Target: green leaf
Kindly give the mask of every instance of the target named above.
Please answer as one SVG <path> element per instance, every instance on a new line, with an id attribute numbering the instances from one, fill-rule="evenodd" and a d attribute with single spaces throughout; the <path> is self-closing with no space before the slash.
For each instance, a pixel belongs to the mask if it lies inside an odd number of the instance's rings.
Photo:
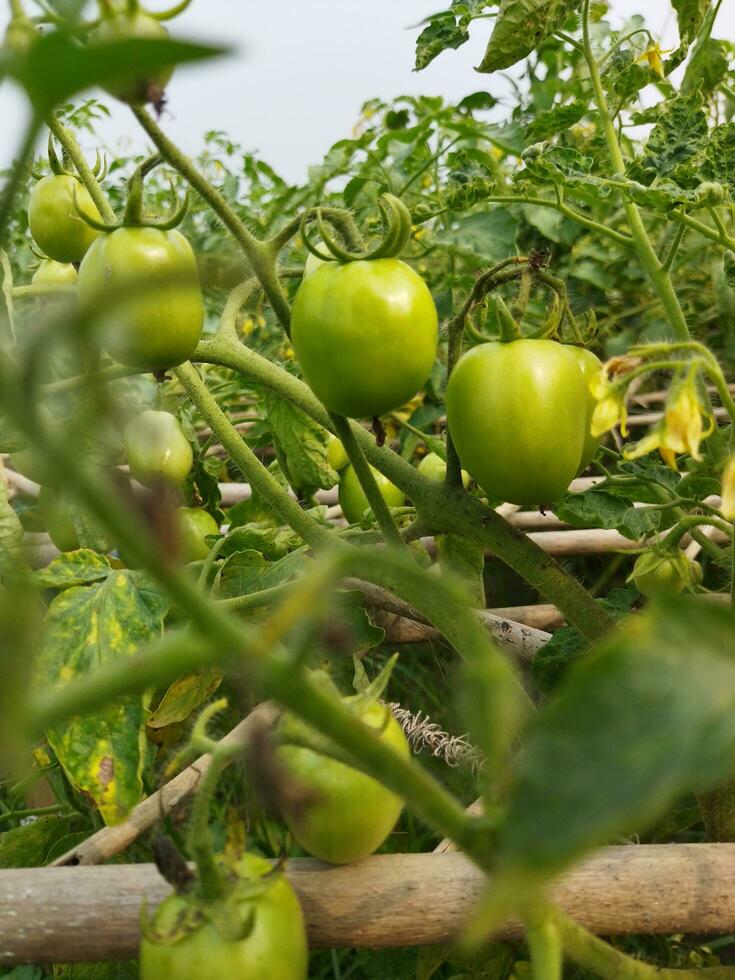
<path id="1" fill-rule="evenodd" d="M 666 75 L 684 60 L 691 44 L 695 40 L 707 14 L 711 6 L 711 0 L 672 0 L 672 4 L 677 14 L 680 43 L 678 48 L 666 62 Z"/>
<path id="2" fill-rule="evenodd" d="M 598 263 L 590 260 L 581 260 L 573 265 L 571 271 L 571 275 L 577 279 L 588 282 L 601 290 L 606 291 L 612 289 L 616 284 L 616 277 L 606 270 L 606 268 Z"/>
<path id="3" fill-rule="evenodd" d="M 468 27 L 472 20 L 481 15 L 484 9 L 496 5 L 486 0 L 453 0 L 450 9 L 438 13 L 429 17 L 427 25 L 417 39 L 416 47 L 415 70 L 419 71 L 426 67 L 443 51 L 458 48 L 469 39 Z"/>
<path id="4" fill-rule="evenodd" d="M 25 89 L 38 114 L 44 115 L 76 94 L 95 85 L 104 86 L 154 72 L 161 67 L 204 60 L 227 53 L 228 49 L 224 47 L 169 40 L 129 39 L 83 47 L 69 34 L 60 29 L 38 38 L 26 52 L 4 52 L 0 62 L 0 70 L 15 78 Z"/>
<path id="5" fill-rule="evenodd" d="M 735 197 L 735 121 L 717 126 L 713 129 L 705 148 L 704 159 L 701 169 L 703 178 L 721 183 L 729 188 L 731 195 Z"/>
<path id="6" fill-rule="evenodd" d="M 555 135 L 568 129 L 580 121 L 587 112 L 589 107 L 587 101 L 576 101 L 569 103 L 555 106 L 547 111 L 540 112 L 531 122 L 526 130 L 526 143 L 530 144 L 539 141 L 544 141 Z"/>
<path id="7" fill-rule="evenodd" d="M 7 580 L 17 567 L 20 559 L 23 539 L 23 529 L 19 519 L 10 502 L 8 486 L 0 473 L 0 579 Z"/>
<path id="8" fill-rule="evenodd" d="M 151 729 L 159 729 L 184 721 L 217 690 L 221 683 L 223 674 L 214 668 L 179 678 L 169 686 L 159 704 L 148 720 L 147 727 Z"/>
<path id="9" fill-rule="evenodd" d="M 3 980 L 44 980 L 45 975 L 41 968 L 28 965 L 18 966 L 8 972 L 2 972 Z"/>
<path id="10" fill-rule="evenodd" d="M 292 550 L 300 544 L 300 539 L 290 527 L 268 528 L 259 527 L 253 524 L 249 524 L 244 526 L 235 528 L 230 531 L 220 552 L 221 557 L 228 557 L 233 554 L 251 551 L 258 552 L 268 560 L 273 561 L 283 558 Z"/>
<path id="11" fill-rule="evenodd" d="M 679 601 L 638 616 L 599 650 L 576 665 L 553 700 L 529 723 L 511 781 L 507 810 L 498 833 L 498 878 L 507 894 L 508 884 L 533 885 L 563 869 L 581 853 L 618 835 L 644 830 L 684 793 L 705 791 L 729 777 L 735 748 L 735 662 L 732 639 L 735 622 L 732 612 Z"/>
<path id="12" fill-rule="evenodd" d="M 54 963 L 54 980 L 136 980 L 140 977 L 137 961 L 119 962 L 83 963 L 60 965 Z"/>
<path id="13" fill-rule="evenodd" d="M 643 167 L 659 176 L 666 176 L 687 161 L 703 148 L 708 132 L 707 116 L 702 108 L 703 100 L 701 93 L 697 90 L 685 96 L 680 96 L 667 103 L 667 110 L 661 117 L 652 131 L 647 142 L 642 163 Z"/>
<path id="14" fill-rule="evenodd" d="M 708 37 L 702 44 L 698 46 L 689 62 L 682 84 L 682 92 L 688 92 L 698 85 L 703 95 L 710 96 L 724 79 L 728 71 L 729 66 L 728 45 L 723 41 Z"/>
<path id="15" fill-rule="evenodd" d="M 515 240 L 518 224 L 517 220 L 506 208 L 498 207 L 489 211 L 458 218 L 449 228 L 436 235 L 435 240 L 462 255 L 479 258 L 483 262 L 489 263 L 499 261 L 516 252 Z"/>
<path id="16" fill-rule="evenodd" d="M 616 529 L 623 535 L 632 540 L 639 540 L 658 530 L 661 526 L 662 512 L 648 508 L 636 508 L 627 500 L 611 492 L 592 489 L 584 493 L 566 493 L 554 507 L 554 511 L 561 520 L 575 527 L 588 528 Z"/>
<path id="17" fill-rule="evenodd" d="M 588 654 L 590 645 L 575 628 L 563 627 L 555 632 L 549 641 L 538 651 L 531 664 L 531 674 L 535 685 L 541 693 L 549 694 L 561 681 L 569 668 L 575 661 Z M 599 603 L 615 620 L 620 619 L 629 613 L 634 603 L 640 599 L 636 589 L 614 589 Z"/>
<path id="18" fill-rule="evenodd" d="M 160 596 L 144 589 L 144 578 L 126 570 L 117 570 L 103 581 L 89 586 L 68 588 L 53 600 L 46 615 L 44 635 L 36 666 L 37 677 L 46 689 L 59 687 L 76 678 L 85 676 L 106 665 L 135 655 L 138 649 L 159 635 L 166 607 Z M 72 784 L 94 801 L 107 824 L 121 821 L 142 795 L 142 775 L 146 749 L 145 730 L 148 695 L 136 695 L 120 699 L 95 714 L 72 719 L 45 732 L 47 739 Z"/>
<path id="19" fill-rule="evenodd" d="M 626 103 L 632 99 L 638 92 L 652 81 L 654 77 L 649 67 L 637 61 L 634 53 L 626 48 L 617 50 L 610 59 L 604 71 L 603 80 L 606 89 L 617 98 L 622 100 Z"/>
<path id="20" fill-rule="evenodd" d="M 111 573 L 111 567 L 108 559 L 94 551 L 83 549 L 75 551 L 62 553 L 44 568 L 34 572 L 33 577 L 35 582 L 40 588 L 63 589 L 105 579 Z"/>
<path id="21" fill-rule="evenodd" d="M 267 561 L 262 554 L 256 551 L 239 552 L 229 559 L 222 570 L 219 583 L 220 593 L 223 597 L 229 597 L 250 594 L 283 584 L 294 579 L 304 571 L 310 560 L 306 556 L 306 551 L 302 548 L 277 561 Z"/>
<path id="22" fill-rule="evenodd" d="M 327 432 L 305 413 L 266 388 L 263 393 L 264 412 L 272 431 L 277 458 L 289 484 L 297 491 L 318 488 L 328 489 L 335 485 L 339 478 L 327 461 Z"/>
<path id="23" fill-rule="evenodd" d="M 510 67 L 527 56 L 543 41 L 562 26 L 569 15 L 574 12 L 576 5 L 572 0 L 502 0 L 492 35 L 478 71 L 488 73 Z"/>
<path id="24" fill-rule="evenodd" d="M 43 867 L 47 862 L 48 853 L 56 842 L 69 834 L 73 828 L 79 824 L 79 818 L 77 814 L 70 816 L 42 816 L 28 823 L 0 834 L 0 868 Z"/>
<path id="25" fill-rule="evenodd" d="M 347 627 L 351 635 L 351 648 L 358 653 L 380 645 L 386 636 L 384 630 L 373 623 L 364 605 L 364 596 L 362 592 L 353 590 L 339 590 L 335 595 L 335 613 L 340 622 Z"/>

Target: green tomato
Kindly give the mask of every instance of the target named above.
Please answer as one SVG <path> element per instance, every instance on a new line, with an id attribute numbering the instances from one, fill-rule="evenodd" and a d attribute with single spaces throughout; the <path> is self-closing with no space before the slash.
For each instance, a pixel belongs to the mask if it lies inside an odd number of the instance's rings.
<path id="1" fill-rule="evenodd" d="M 319 257 L 310 252 L 309 252 L 306 259 L 302 278 L 305 279 L 325 264 L 325 260 L 320 259 Z"/>
<path id="2" fill-rule="evenodd" d="M 299 980 L 306 980 L 308 965 L 308 947 L 302 911 L 296 893 L 281 873 L 268 880 L 263 876 L 273 875 L 273 869 L 268 860 L 246 853 L 235 866 L 235 871 L 243 880 L 226 901 L 235 922 L 252 925 L 241 938 L 233 938 L 217 929 L 223 917 L 216 906 L 211 909 L 191 896 L 170 895 L 156 910 L 150 922 L 144 922 L 140 954 L 140 980 Z"/>
<path id="3" fill-rule="evenodd" d="M 125 40 L 169 40 L 169 32 L 162 23 L 153 17 L 141 11 L 133 13 L 124 12 L 105 18 L 90 39 L 90 45 L 96 45 Z M 173 74 L 173 66 L 166 66 L 158 69 L 148 76 L 127 77 L 121 82 L 107 86 L 105 90 L 118 99 L 131 105 L 138 106 L 150 102 L 157 104 L 161 103 L 164 91 Z"/>
<path id="4" fill-rule="evenodd" d="M 426 478 L 436 482 L 443 482 L 446 476 L 447 464 L 437 453 L 430 452 L 421 459 L 417 466 L 417 471 Z M 471 479 L 470 475 L 463 469 L 461 472 L 462 483 L 466 489 L 470 485 Z"/>
<path id="5" fill-rule="evenodd" d="M 583 376 L 587 397 L 587 413 L 585 423 L 585 439 L 578 472 L 584 471 L 595 456 L 601 441 L 601 437 L 592 437 L 590 427 L 596 401 L 589 388 L 590 381 L 601 371 L 602 363 L 592 351 L 577 346 L 567 345 L 566 349 L 575 357 Z"/>
<path id="6" fill-rule="evenodd" d="M 40 484 L 45 484 L 49 482 L 49 473 L 46 465 L 43 459 L 37 451 L 31 448 L 27 448 L 10 454 L 9 459 L 12 465 L 13 469 L 33 482 Z"/>
<path id="7" fill-rule="evenodd" d="M 59 496 L 47 487 L 42 487 L 39 496 L 39 509 L 50 539 L 60 552 L 77 550 L 80 546 L 77 532 L 74 524 L 69 514 L 69 508 Z"/>
<path id="8" fill-rule="evenodd" d="M 284 818 L 295 839 L 309 854 L 328 862 L 342 864 L 361 860 L 375 851 L 391 833 L 403 808 L 403 800 L 372 778 L 340 762 L 299 746 L 284 744 L 276 750 L 277 759 L 295 782 L 313 793 L 314 802 L 293 812 L 284 813 Z M 359 719 L 375 730 L 380 741 L 405 757 L 410 757 L 410 747 L 400 726 L 383 702 L 373 702 L 356 708 Z M 346 704 L 357 703 L 354 699 L 346 699 Z M 282 724 L 287 727 L 288 718 Z"/>
<path id="9" fill-rule="evenodd" d="M 446 392 L 447 422 L 462 465 L 492 499 L 523 505 L 550 504 L 562 495 L 578 472 L 584 441 L 584 423 L 588 408 L 587 392 L 577 361 L 567 348 L 550 340 L 521 339 L 507 343 L 486 343 L 471 349 L 460 360 L 451 375 Z"/>
<path id="10" fill-rule="evenodd" d="M 641 594 L 649 598 L 664 598 L 678 595 L 693 582 L 701 580 L 701 569 L 698 563 L 691 561 L 683 552 L 679 555 L 670 557 L 662 556 L 660 561 L 653 563 L 651 552 L 640 554 L 634 565 L 629 580 L 633 582 Z"/>
<path id="11" fill-rule="evenodd" d="M 60 263 L 51 259 L 45 259 L 34 273 L 32 277 L 32 283 L 35 285 L 52 286 L 72 286 L 76 284 L 78 276 L 76 268 L 70 263 Z"/>
<path id="12" fill-rule="evenodd" d="M 32 237 L 45 254 L 60 263 L 80 262 L 94 241 L 99 237 L 100 233 L 85 222 L 77 212 L 74 201 L 75 197 L 82 211 L 101 221 L 101 217 L 88 191 L 78 179 L 69 174 L 44 176 L 35 186 L 31 192 L 28 211 L 29 226 Z"/>
<path id="13" fill-rule="evenodd" d="M 327 460 L 329 464 L 334 470 L 338 472 L 348 465 L 349 459 L 342 443 L 336 436 L 330 434 L 327 443 Z"/>
<path id="14" fill-rule="evenodd" d="M 431 294 L 419 275 L 399 259 L 380 259 L 371 261 L 333 262 L 325 263 L 302 281 L 294 301 L 292 321 L 292 344 L 307 381 L 316 395 L 330 411 L 350 418 L 375 417 L 398 407 L 414 396 L 430 375 L 435 359 L 438 331 L 437 315 Z"/>
<path id="15" fill-rule="evenodd" d="M 183 484 L 191 469 L 193 462 L 192 448 L 177 418 L 169 412 L 148 410 L 142 413 L 130 422 L 125 430 L 124 443 L 128 463 L 133 477 L 145 486 L 153 486 L 160 482 L 176 485 Z"/>
<path id="16" fill-rule="evenodd" d="M 211 535 L 217 535 L 221 532 L 214 518 L 206 511 L 201 508 L 187 507 L 178 508 L 179 558 L 185 564 L 206 559 L 210 550 L 205 538 Z"/>
<path id="17" fill-rule="evenodd" d="M 85 257 L 79 271 L 79 296 L 83 308 L 90 313 L 100 310 L 98 317 L 101 344 L 109 355 L 121 364 L 143 370 L 160 371 L 174 367 L 191 358 L 200 338 L 204 320 L 204 307 L 194 254 L 186 238 L 176 230 L 168 231 L 152 228 L 120 228 L 97 239 Z"/>
<path id="18" fill-rule="evenodd" d="M 360 522 L 364 513 L 370 507 L 354 468 L 350 465 L 342 471 L 338 493 L 339 502 L 344 516 L 348 522 L 352 524 Z M 405 495 L 381 473 L 377 469 L 370 467 L 374 476 L 380 493 L 389 507 L 402 507 L 405 503 Z"/>

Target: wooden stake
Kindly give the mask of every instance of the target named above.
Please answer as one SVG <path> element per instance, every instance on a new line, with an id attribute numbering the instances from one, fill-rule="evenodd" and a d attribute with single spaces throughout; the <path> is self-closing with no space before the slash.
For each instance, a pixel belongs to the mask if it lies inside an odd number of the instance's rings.
<path id="1" fill-rule="evenodd" d="M 286 874 L 301 898 L 312 947 L 414 946 L 452 941 L 474 907 L 485 881 L 483 874 L 460 853 L 377 855 L 351 866 L 333 867 L 308 858 L 289 861 Z M 595 853 L 569 873 L 553 888 L 553 897 L 574 918 L 598 935 L 641 933 L 729 933 L 735 926 L 735 844 L 675 844 L 607 847 Z M 153 865 L 113 865 L 102 867 L 20 869 L 0 871 L 0 964 L 96 961 L 122 959 L 137 955 L 142 901 L 152 908 L 171 891 Z M 510 923 L 501 929 L 501 936 L 518 935 L 518 927 Z"/>

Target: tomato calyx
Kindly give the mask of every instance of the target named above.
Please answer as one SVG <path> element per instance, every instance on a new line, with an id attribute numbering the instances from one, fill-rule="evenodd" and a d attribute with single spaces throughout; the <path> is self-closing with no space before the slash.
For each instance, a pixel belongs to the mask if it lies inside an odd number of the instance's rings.
<path id="1" fill-rule="evenodd" d="M 206 898 L 197 886 L 186 892 L 175 892 L 180 904 L 176 915 L 164 924 L 142 912 L 142 934 L 146 940 L 157 945 L 168 946 L 175 945 L 207 925 L 211 925 L 223 941 L 230 943 L 244 942 L 254 931 L 257 917 L 257 901 L 277 885 L 283 874 L 283 862 L 278 862 L 268 871 L 260 875 L 253 874 L 220 855 L 217 860 L 224 887 L 222 896 L 216 899 Z"/>
<path id="2" fill-rule="evenodd" d="M 92 228 L 106 234 L 124 228 L 151 228 L 163 231 L 171 231 L 179 226 L 188 212 L 190 200 L 188 188 L 180 205 L 178 201 L 178 197 L 173 180 L 169 178 L 170 192 L 172 202 L 168 214 L 161 218 L 146 216 L 144 210 L 144 179 L 152 170 L 163 162 L 161 154 L 154 154 L 142 162 L 135 170 L 128 184 L 128 197 L 122 221 L 116 222 L 106 222 L 97 219 L 83 209 L 74 192 L 74 205 L 79 216 Z"/>
<path id="3" fill-rule="evenodd" d="M 322 261 L 337 261 L 341 263 L 397 257 L 403 250 L 411 237 L 412 221 L 410 212 L 404 203 L 394 195 L 386 193 L 380 196 L 377 202 L 381 217 L 382 227 L 382 237 L 378 245 L 371 249 L 351 250 L 339 244 L 328 226 L 324 211 L 319 207 L 305 212 L 301 219 L 300 230 L 303 241 L 308 251 Z M 327 248 L 326 253 L 310 236 L 309 225 L 310 221 L 315 221 L 323 244 Z"/>

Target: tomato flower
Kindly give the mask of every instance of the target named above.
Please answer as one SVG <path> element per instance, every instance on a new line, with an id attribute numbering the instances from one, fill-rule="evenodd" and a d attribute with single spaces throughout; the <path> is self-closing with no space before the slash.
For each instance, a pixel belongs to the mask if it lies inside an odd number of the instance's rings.
<path id="1" fill-rule="evenodd" d="M 711 414 L 702 404 L 693 380 L 689 379 L 671 393 L 667 401 L 664 416 L 665 444 L 676 453 L 688 453 L 695 459 L 701 459 L 699 448 L 701 441 L 712 433 L 714 426 L 714 420 Z M 703 430 L 702 418 L 706 418 L 709 424 L 707 429 Z"/>
<path id="2" fill-rule="evenodd" d="M 676 459 L 677 454 L 687 454 L 698 460 L 702 458 L 699 449 L 702 440 L 708 437 L 714 430 L 715 422 L 711 413 L 701 400 L 693 378 L 690 377 L 673 389 L 668 397 L 662 421 L 635 445 L 624 452 L 624 457 L 629 460 L 636 459 L 657 449 L 667 465 L 678 471 Z M 707 427 L 703 427 L 703 420 L 707 420 Z"/>
<path id="3" fill-rule="evenodd" d="M 660 78 L 665 77 L 662 55 L 669 53 L 672 49 L 661 49 L 658 43 L 653 42 L 636 60 L 638 61 L 647 60 L 650 69 Z"/>

